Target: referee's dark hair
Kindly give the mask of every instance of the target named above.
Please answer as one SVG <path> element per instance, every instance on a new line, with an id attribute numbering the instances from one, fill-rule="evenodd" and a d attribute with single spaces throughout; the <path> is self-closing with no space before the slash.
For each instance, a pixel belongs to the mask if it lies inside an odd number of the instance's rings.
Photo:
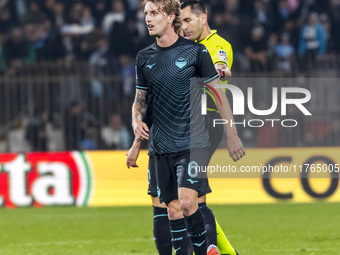
<path id="1" fill-rule="evenodd" d="M 197 15 L 197 16 L 203 13 L 207 14 L 207 11 L 202 1 L 198 0 L 182 0 L 181 3 L 181 9 L 183 9 L 189 6 L 191 7 L 191 11 Z"/>

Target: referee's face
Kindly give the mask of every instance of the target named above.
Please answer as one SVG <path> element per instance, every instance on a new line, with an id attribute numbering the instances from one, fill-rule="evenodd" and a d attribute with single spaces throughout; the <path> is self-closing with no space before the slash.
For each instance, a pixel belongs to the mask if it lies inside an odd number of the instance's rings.
<path id="1" fill-rule="evenodd" d="M 191 8 L 192 7 L 188 6 L 183 9 L 182 9 L 181 13 L 182 27 L 185 34 L 185 38 L 189 39 L 190 40 L 198 40 L 203 31 L 203 26 L 201 22 L 200 17 L 197 17 L 197 15 L 191 11 Z"/>
<path id="2" fill-rule="evenodd" d="M 145 16 L 145 20 L 149 33 L 150 36 L 154 36 L 158 37 L 162 36 L 171 25 L 169 25 L 169 15 L 159 9 L 161 8 L 155 4 L 151 2 L 148 2 L 145 6 L 144 12 Z"/>

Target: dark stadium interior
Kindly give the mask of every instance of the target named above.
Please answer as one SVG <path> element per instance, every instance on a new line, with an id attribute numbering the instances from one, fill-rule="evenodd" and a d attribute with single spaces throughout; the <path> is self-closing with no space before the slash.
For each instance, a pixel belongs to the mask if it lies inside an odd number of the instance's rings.
<path id="1" fill-rule="evenodd" d="M 53 151 L 60 150 L 129 149 L 133 138 L 131 126 L 131 108 L 135 91 L 135 58 L 138 51 L 153 42 L 146 30 L 141 0 L 82 0 L 1 0 L 0 5 L 0 131 L 0 151 Z M 340 103 L 336 95 L 340 94 L 338 78 L 340 78 L 340 0 L 254 0 L 207 0 L 210 26 L 231 43 L 234 53 L 233 78 L 257 79 L 259 84 L 253 101 L 265 109 L 270 107 L 271 91 L 265 83 L 270 78 L 292 78 L 297 83 L 302 82 L 317 99 L 310 107 L 313 111 L 313 117 L 306 119 L 292 109 L 287 114 L 300 121 L 299 127 L 292 129 L 264 126 L 256 129 L 237 127 L 245 147 L 279 147 L 340 146 Z M 243 118 L 254 118 L 249 111 Z M 323 82 L 318 83 L 318 78 L 323 78 Z M 277 87 L 289 85 L 282 84 Z"/>

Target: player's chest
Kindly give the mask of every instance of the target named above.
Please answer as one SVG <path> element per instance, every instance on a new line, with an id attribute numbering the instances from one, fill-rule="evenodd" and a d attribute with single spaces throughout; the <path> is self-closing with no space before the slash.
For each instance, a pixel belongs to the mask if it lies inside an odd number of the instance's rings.
<path id="1" fill-rule="evenodd" d="M 195 57 L 184 52 L 180 54 L 176 53 L 172 54 L 170 53 L 156 54 L 150 57 L 146 62 L 143 68 L 144 75 L 150 84 L 162 84 L 177 81 L 181 81 L 185 79 L 189 79 L 196 76 L 197 70 L 197 61 Z"/>

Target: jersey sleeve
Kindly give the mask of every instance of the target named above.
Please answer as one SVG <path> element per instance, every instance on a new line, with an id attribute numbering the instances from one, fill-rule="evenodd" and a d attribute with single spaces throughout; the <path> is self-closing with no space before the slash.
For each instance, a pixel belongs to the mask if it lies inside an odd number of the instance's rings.
<path id="1" fill-rule="evenodd" d="M 148 84 L 146 81 L 143 71 L 143 63 L 142 58 L 139 53 L 136 58 L 135 73 L 136 71 L 136 87 L 137 89 L 141 89 L 148 90 L 149 88 Z"/>
<path id="2" fill-rule="evenodd" d="M 207 83 L 219 77 L 216 71 L 210 55 L 208 51 L 204 45 L 200 45 L 199 50 L 198 60 L 199 64 L 199 76 L 202 78 L 207 79 L 203 82 Z"/>
<path id="3" fill-rule="evenodd" d="M 229 43 L 225 42 L 226 43 L 216 43 L 210 53 L 211 53 L 211 55 L 214 65 L 220 63 L 225 64 L 231 69 L 233 62 L 233 51 L 231 46 Z"/>

